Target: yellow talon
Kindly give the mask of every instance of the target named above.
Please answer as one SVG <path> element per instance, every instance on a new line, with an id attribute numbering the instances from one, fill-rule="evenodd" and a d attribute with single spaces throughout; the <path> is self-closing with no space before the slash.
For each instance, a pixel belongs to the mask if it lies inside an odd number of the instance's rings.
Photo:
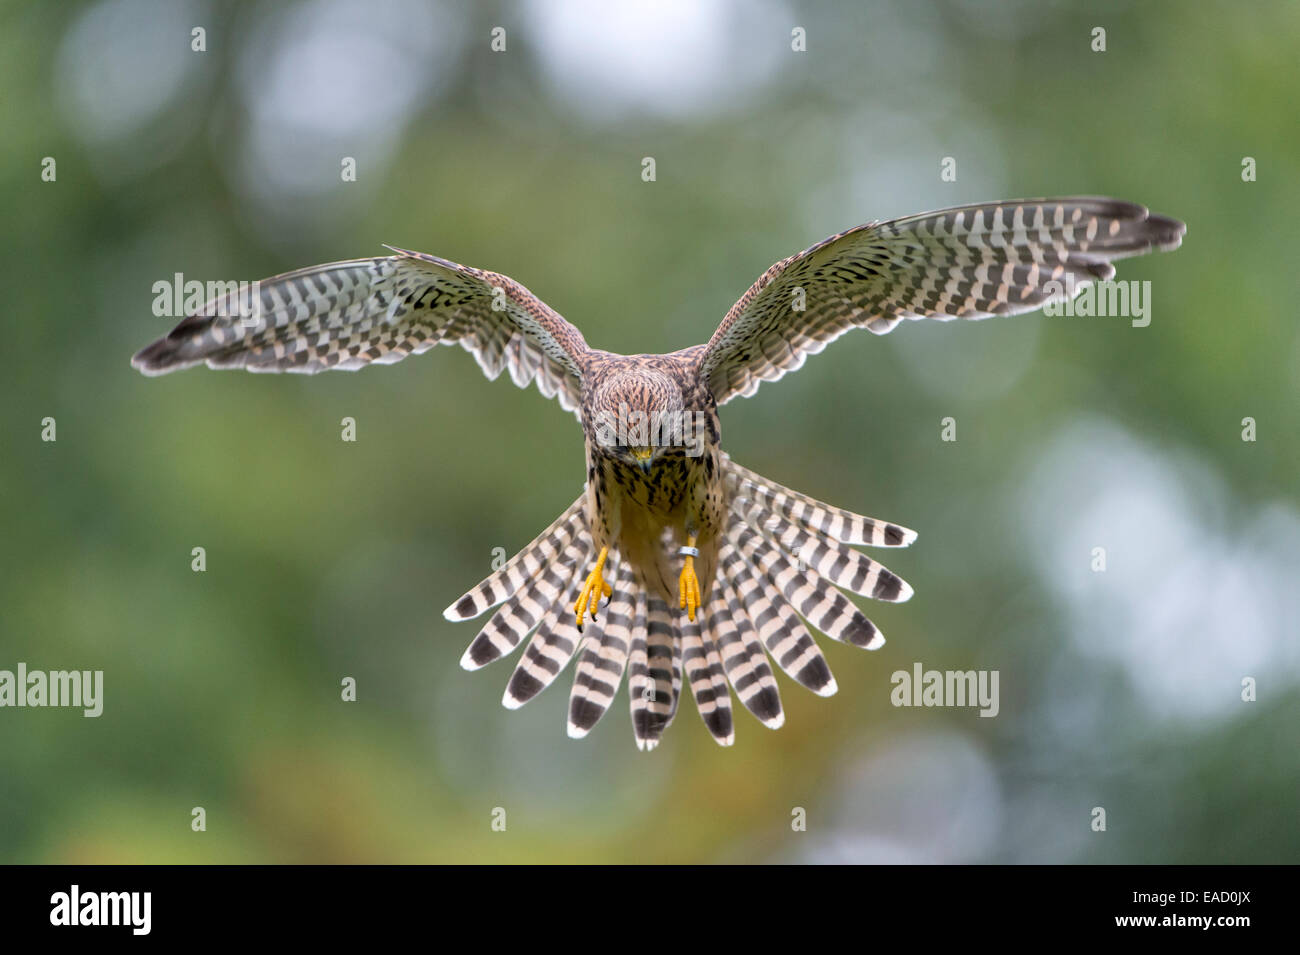
<path id="1" fill-rule="evenodd" d="M 686 552 L 684 565 L 679 577 L 679 607 L 687 610 L 689 620 L 694 622 L 696 618 L 696 610 L 702 603 L 700 584 L 694 569 L 694 553 Z M 690 551 L 694 551 L 696 540 L 695 536 L 689 536 L 687 547 Z"/>
<path id="2" fill-rule="evenodd" d="M 596 618 L 599 601 L 602 595 L 608 598 L 612 593 L 612 587 L 603 580 L 603 568 L 607 558 L 608 548 L 602 547 L 594 567 L 588 576 L 574 606 L 578 631 L 582 631 L 586 612 L 590 613 L 592 620 Z"/>

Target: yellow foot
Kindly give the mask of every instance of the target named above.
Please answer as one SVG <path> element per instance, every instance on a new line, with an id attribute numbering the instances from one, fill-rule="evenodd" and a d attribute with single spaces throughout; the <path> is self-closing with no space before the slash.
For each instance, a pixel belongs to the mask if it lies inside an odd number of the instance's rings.
<path id="1" fill-rule="evenodd" d="M 578 631 L 582 630 L 587 611 L 595 620 L 600 596 L 610 597 L 613 588 L 603 580 L 603 568 L 607 558 L 607 547 L 601 547 L 595 566 L 588 576 L 574 606 Z"/>
<path id="2" fill-rule="evenodd" d="M 688 545 L 679 551 L 685 556 L 684 565 L 679 577 L 679 607 L 687 610 L 689 620 L 694 622 L 696 618 L 696 611 L 702 602 L 700 583 L 694 569 L 694 557 L 699 554 L 695 547 L 696 540 L 695 536 L 688 536 Z"/>

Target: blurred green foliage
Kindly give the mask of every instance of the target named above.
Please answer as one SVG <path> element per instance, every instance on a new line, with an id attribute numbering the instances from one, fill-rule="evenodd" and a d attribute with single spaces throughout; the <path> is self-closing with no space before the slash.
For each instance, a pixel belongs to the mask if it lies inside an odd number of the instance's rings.
<path id="1" fill-rule="evenodd" d="M 1298 496 L 1295 222 L 1300 169 L 1294 3 L 703 5 L 676 30 L 738 35 L 663 87 L 670 111 L 615 98 L 600 112 L 549 80 L 540 22 L 593 21 L 614 48 L 637 48 L 636 24 L 578 5 L 438 4 L 424 26 L 441 64 L 382 130 L 351 122 L 396 80 L 380 69 L 358 95 L 336 106 L 274 71 L 308 24 L 344 24 L 322 49 L 345 55 L 368 36 L 342 5 L 182 4 L 181 31 L 142 45 L 145 25 L 171 21 L 148 2 L 10 3 L 0 10 L 4 308 L 0 667 L 104 669 L 106 701 L 98 720 L 70 710 L 0 710 L 0 860 L 23 862 L 622 862 L 876 860 L 1294 863 L 1300 855 L 1296 600 L 1274 585 L 1294 585 Z M 1119 277 L 1152 281 L 1154 322 L 1029 317 L 848 336 L 794 376 L 724 410 L 725 443 L 739 462 L 819 498 L 917 528 L 917 545 L 883 557 L 918 590 L 910 605 L 867 608 L 890 640 L 876 655 L 825 645 L 841 691 L 820 701 L 782 678 L 788 725 L 774 734 L 739 712 L 736 747 L 719 751 L 686 702 L 659 751 L 635 752 L 623 694 L 586 742 L 563 735 L 568 676 L 519 714 L 498 705 L 510 663 L 467 675 L 456 664 L 475 628 L 446 623 L 440 610 L 489 572 L 494 547 L 513 553 L 574 499 L 582 485 L 581 432 L 555 404 L 482 376 L 461 351 L 442 350 L 392 367 L 310 378 L 196 371 L 149 381 L 128 368 L 129 356 L 172 324 L 151 314 L 153 283 L 173 276 L 253 279 L 317 262 L 380 253 L 386 241 L 514 275 L 582 328 L 592 346 L 627 352 L 667 351 L 705 340 L 729 305 L 770 262 L 855 223 L 976 200 L 1074 193 L 1116 194 L 1189 222 L 1180 252 L 1121 264 Z M 1191 524 L 1232 552 L 1202 555 L 1211 572 L 1136 601 L 1210 622 L 1165 645 L 1141 627 L 1105 634 L 1114 652 L 1087 651 L 1110 619 L 1064 608 L 1066 568 L 1044 559 L 1062 526 L 1020 500 L 1047 450 L 1090 421 L 1138 448 L 1158 474 L 1184 479 Z M 891 707 L 890 672 L 925 666 L 1000 670 L 1001 715 Z M 1169 700 L 1151 695 L 1149 672 L 1234 645 L 1248 668 L 1216 667 Z M 358 159 L 358 182 L 340 181 L 337 149 L 300 168 L 277 167 L 255 144 L 296 140 L 304 156 L 322 127 Z M 144 96 L 167 82 L 155 108 L 128 122 L 88 110 L 96 88 Z M 284 95 L 318 124 L 256 127 L 258 111 Z M 692 70 L 737 73 L 755 56 L 770 65 L 765 75 L 694 90 Z M 1139 558 L 1114 548 L 1103 586 L 1120 588 Z M 1272 572 L 1227 587 L 1237 557 L 1253 555 Z M 188 15 L 206 27 L 206 53 L 191 53 Z M 1258 678 L 1258 702 L 1238 702 L 1242 676 Z M 960 422 L 955 445 L 938 441 L 943 416 Z M 488 50 L 495 24 L 507 25 L 508 52 Z M 957 157 L 958 181 L 939 181 L 941 157 Z M 339 702 L 343 677 L 358 679 L 358 703 Z M 789 51 L 792 26 L 807 29 L 808 52 Z M 358 442 L 338 440 L 343 416 L 358 420 Z M 1094 806 L 1107 808 L 1108 832 L 1089 831 Z M 792 807 L 808 810 L 808 832 L 791 832 Z M 207 832 L 189 831 L 193 806 L 207 809 Z M 43 417 L 57 419 L 57 443 L 39 440 Z M 207 572 L 190 571 L 192 547 L 207 549 Z M 1259 441 L 1240 440 L 1244 416 L 1258 420 Z M 490 830 L 493 807 L 508 810 L 507 832 Z M 1257 159 L 1258 181 L 1242 182 L 1242 157 Z M 1124 501 L 1126 473 L 1100 475 Z M 41 181 L 42 158 L 57 158 L 57 181 Z M 656 182 L 641 181 L 642 157 L 656 157 Z M 1089 49 L 1096 25 L 1107 29 L 1106 52 Z M 411 11 L 357 3 L 380 19 Z M 1073 489 L 1048 511 L 1075 513 Z M 1124 647 L 1151 648 L 1136 667 Z"/>

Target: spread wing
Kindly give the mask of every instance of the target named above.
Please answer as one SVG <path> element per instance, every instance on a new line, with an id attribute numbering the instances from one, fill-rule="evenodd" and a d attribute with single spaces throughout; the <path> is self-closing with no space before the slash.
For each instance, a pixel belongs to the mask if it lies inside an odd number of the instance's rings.
<path id="1" fill-rule="evenodd" d="M 230 290 L 183 319 L 169 334 L 136 353 L 131 363 L 146 375 L 163 374 L 203 362 L 213 368 L 243 367 L 251 371 L 313 373 L 330 369 L 356 370 L 370 363 L 391 363 L 441 344 L 458 344 L 473 355 L 488 378 L 494 379 L 505 369 L 520 388 L 534 383 L 545 397 L 556 397 L 564 408 L 577 413 L 580 398 L 582 358 L 589 351 L 580 332 L 522 285 L 503 275 L 461 265 L 426 254 L 394 249 L 397 255 L 339 262 L 304 269 Z"/>
<path id="2" fill-rule="evenodd" d="M 1034 310 L 1051 301 L 1070 299 L 1088 283 L 1113 277 L 1112 260 L 1178 247 L 1186 228 L 1182 222 L 1151 214 L 1143 206 L 1108 198 L 1078 197 L 1011 201 L 958 207 L 881 223 L 863 225 L 827 239 L 772 266 L 730 310 L 703 351 L 697 368 L 719 404 L 754 393 L 762 381 L 773 381 L 801 367 L 806 358 L 854 327 L 864 327 L 880 335 L 889 332 L 903 319 L 975 319 Z"/>

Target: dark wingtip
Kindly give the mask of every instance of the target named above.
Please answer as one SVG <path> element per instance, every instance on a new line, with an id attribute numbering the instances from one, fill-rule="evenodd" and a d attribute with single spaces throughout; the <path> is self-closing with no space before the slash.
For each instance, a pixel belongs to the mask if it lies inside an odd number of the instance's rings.
<path id="1" fill-rule="evenodd" d="M 1187 228 L 1184 222 L 1168 217 L 1153 214 L 1148 216 L 1147 223 L 1152 239 L 1153 248 L 1163 251 L 1175 249 L 1181 245 L 1182 238 L 1186 234 Z"/>
<path id="2" fill-rule="evenodd" d="M 1102 281 L 1109 281 L 1116 275 L 1116 269 L 1114 265 L 1107 261 L 1100 261 L 1079 265 L 1079 271 L 1086 273 Z"/>
<path id="3" fill-rule="evenodd" d="M 200 362 L 204 358 L 194 356 L 194 348 L 189 349 L 183 357 L 182 352 L 186 346 L 209 329 L 213 323 L 213 316 L 200 313 L 186 316 L 165 336 L 148 345 L 133 356 L 131 364 L 147 376 L 156 376 L 190 367 Z"/>
<path id="4" fill-rule="evenodd" d="M 154 342 L 137 352 L 131 359 L 131 365 L 146 376 L 156 376 L 165 374 L 176 369 L 180 365 L 175 361 L 176 345 L 167 338 L 163 338 Z"/>

